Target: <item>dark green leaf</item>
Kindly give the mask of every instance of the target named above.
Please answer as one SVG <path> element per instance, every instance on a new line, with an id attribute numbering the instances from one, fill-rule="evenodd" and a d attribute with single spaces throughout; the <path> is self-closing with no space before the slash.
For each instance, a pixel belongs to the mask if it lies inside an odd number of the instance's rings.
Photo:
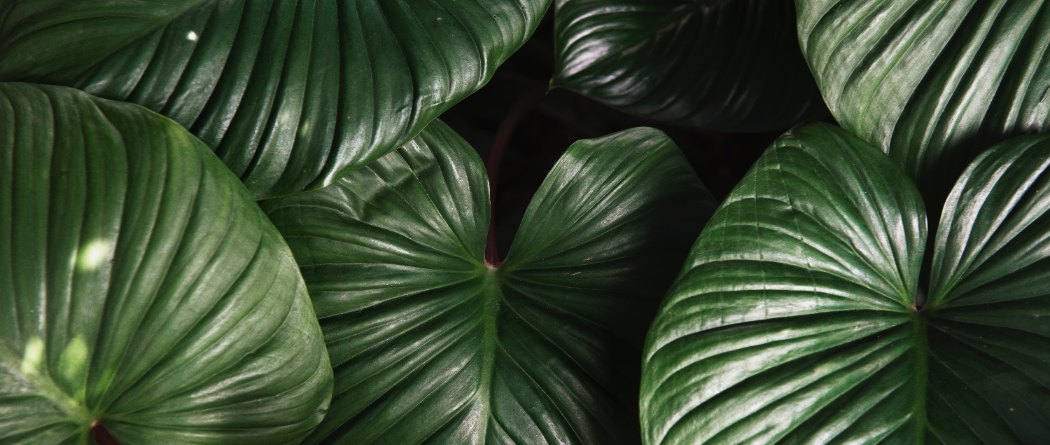
<path id="1" fill-rule="evenodd" d="M 139 107 L 99 100 L 72 89 L 0 83 L 0 240 L 0 342 L 0 443 L 87 444 L 89 428 L 98 421 L 122 443 L 290 443 L 308 434 L 323 418 L 331 392 L 332 376 L 319 328 L 300 275 L 286 245 L 240 183 L 202 143 L 169 120 Z"/>
<path id="2" fill-rule="evenodd" d="M 921 267 L 926 237 L 925 211 L 913 182 L 874 147 L 833 126 L 817 125 L 802 128 L 777 141 L 710 220 L 651 329 L 645 355 L 641 404 L 644 439 L 648 443 L 1038 443 L 1050 433 L 1050 331 L 1040 319 L 1050 315 L 1050 215 L 1045 214 L 1050 204 L 1050 137 L 1016 139 L 992 149 L 967 172 L 945 207 L 944 225 L 935 240 L 930 303 L 922 307 Z"/>
<path id="3" fill-rule="evenodd" d="M 73 0 L 1 0 L 0 5 L 0 79 L 7 80 L 19 78 L 70 79 L 114 50 L 130 44 L 171 21 L 188 10 L 210 0 L 150 0 L 144 1 L 122 0 L 111 1 Z"/>
<path id="4" fill-rule="evenodd" d="M 798 0 L 798 27 L 802 48 L 831 112 L 843 126 L 884 150 L 921 184 L 923 191 L 940 202 L 975 153 L 1007 135 L 1050 130 L 1050 2 L 1043 0 L 968 0 L 946 1 L 906 0 L 849 1 L 837 0 Z"/>
<path id="5" fill-rule="evenodd" d="M 931 434 L 944 444 L 977 442 L 1042 444 L 1050 435 L 1050 259 L 1050 136 L 1014 138 L 989 150 L 965 172 L 947 200 L 933 258 L 929 300 L 930 390 L 928 414 Z"/>
<path id="6" fill-rule="evenodd" d="M 0 78 L 51 82 L 76 86 L 103 97 L 138 103 L 173 118 L 207 143 L 246 184 L 256 197 L 287 193 L 328 184 L 349 169 L 360 166 L 404 144 L 443 111 L 487 82 L 497 67 L 533 33 L 550 0 L 429 1 L 424 2 L 377 0 L 265 1 L 227 0 L 174 2 L 121 0 L 71 5 L 65 0 L 4 1 L 0 8 Z"/>
<path id="7" fill-rule="evenodd" d="M 720 130 L 752 130 L 783 129 L 798 121 L 819 115 L 824 110 L 818 92 L 801 56 L 795 37 L 794 9 L 790 0 L 557 0 L 555 20 L 557 54 L 553 85 L 569 88 L 603 103 L 640 116 L 676 124 Z"/>
<path id="8" fill-rule="evenodd" d="M 322 324 L 336 374 L 336 391 L 330 413 L 310 441 L 346 443 L 629 443 L 637 441 L 638 358 L 647 323 L 712 205 L 708 194 L 671 141 L 653 129 L 637 129 L 572 145 L 535 195 L 504 265 L 488 267 L 483 259 L 489 212 L 484 166 L 473 150 L 444 124 L 435 123 L 412 142 L 325 189 L 264 202 L 264 208 L 288 240 L 302 268 Z"/>
<path id="9" fill-rule="evenodd" d="M 913 373 L 917 362 L 909 311 L 918 283 L 921 256 L 926 236 L 925 216 L 920 197 L 907 179 L 882 153 L 843 131 L 821 125 L 805 127 L 777 141 L 717 211 L 702 234 L 650 332 L 646 351 L 641 401 L 643 437 L 646 443 L 767 443 L 814 440 L 818 442 L 883 437 L 901 440 L 914 434 L 907 409 L 917 401 L 910 389 L 921 382 Z"/>

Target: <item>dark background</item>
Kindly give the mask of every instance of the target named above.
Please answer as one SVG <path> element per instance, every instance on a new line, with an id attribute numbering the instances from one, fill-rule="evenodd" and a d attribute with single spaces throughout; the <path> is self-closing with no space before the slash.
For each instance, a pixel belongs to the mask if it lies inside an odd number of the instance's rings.
<path id="1" fill-rule="evenodd" d="M 763 151 L 783 131 L 749 134 L 722 133 L 670 126 L 619 112 L 565 89 L 547 90 L 554 68 L 553 23 L 549 12 L 534 36 L 497 71 L 490 83 L 449 110 L 441 118 L 461 135 L 487 160 L 494 147 L 500 147 L 503 152 L 495 182 L 494 209 L 497 241 L 501 255 L 505 255 L 529 201 L 551 168 L 570 144 L 578 140 L 597 137 L 632 127 L 649 126 L 661 129 L 675 141 L 689 160 L 700 178 L 716 198 L 721 199 L 733 188 Z"/>

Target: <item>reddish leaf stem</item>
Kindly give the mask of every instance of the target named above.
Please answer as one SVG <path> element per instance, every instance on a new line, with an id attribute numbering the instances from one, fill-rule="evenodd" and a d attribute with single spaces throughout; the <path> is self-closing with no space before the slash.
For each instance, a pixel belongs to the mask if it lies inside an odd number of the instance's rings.
<path id="1" fill-rule="evenodd" d="M 116 438 L 107 430 L 101 422 L 96 420 L 91 426 L 91 435 L 97 445 L 120 445 Z"/>
<path id="2" fill-rule="evenodd" d="M 528 112 L 538 105 L 544 97 L 546 91 L 542 89 L 535 89 L 517 101 L 511 108 L 501 122 L 498 128 L 486 160 L 486 169 L 488 174 L 490 189 L 490 218 L 485 255 L 485 264 L 491 268 L 498 267 L 502 262 L 498 250 L 496 236 L 495 204 L 496 190 L 500 166 L 507 148 L 515 131 Z"/>

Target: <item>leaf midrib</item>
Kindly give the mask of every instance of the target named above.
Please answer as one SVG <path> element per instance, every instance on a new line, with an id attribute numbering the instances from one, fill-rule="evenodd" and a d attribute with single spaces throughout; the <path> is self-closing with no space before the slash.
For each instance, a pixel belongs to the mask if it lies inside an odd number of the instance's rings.
<path id="1" fill-rule="evenodd" d="M 483 407 L 484 422 L 476 437 L 482 440 L 486 437 L 490 422 L 495 420 L 492 416 L 491 389 L 495 365 L 495 356 L 499 341 L 498 336 L 498 322 L 499 304 L 503 297 L 503 293 L 499 283 L 499 279 L 496 267 L 487 267 L 483 274 L 483 279 L 481 296 L 482 300 L 482 360 L 481 377 L 479 381 L 479 399 Z"/>
<path id="2" fill-rule="evenodd" d="M 62 410 L 80 427 L 89 427 L 96 417 L 91 414 L 82 401 L 76 399 L 63 390 L 50 378 L 42 374 L 34 374 L 12 373 L 34 387 L 38 394 L 49 401 Z M 16 352 L 5 341 L 0 341 L 0 362 L 5 363 L 7 368 L 13 370 L 19 369 L 21 360 Z"/>
<path id="3" fill-rule="evenodd" d="M 912 326 L 914 338 L 914 346 L 916 355 L 914 373 L 915 398 L 912 413 L 915 419 L 914 438 L 916 443 L 924 443 L 928 428 L 927 413 L 927 391 L 929 348 L 929 344 L 927 336 L 928 325 L 925 314 L 920 311 L 913 311 L 912 316 Z"/>

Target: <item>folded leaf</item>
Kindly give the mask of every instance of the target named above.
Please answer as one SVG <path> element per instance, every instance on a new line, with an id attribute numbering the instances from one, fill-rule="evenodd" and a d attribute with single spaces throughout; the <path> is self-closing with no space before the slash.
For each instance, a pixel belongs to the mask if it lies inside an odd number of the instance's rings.
<path id="1" fill-rule="evenodd" d="M 169 120 L 140 107 L 101 100 L 67 88 L 0 83 L 0 209 L 0 287 L 0 443 L 64 444 L 89 443 L 89 430 L 98 424 L 123 444 L 244 442 L 284 444 L 300 440 L 321 421 L 331 395 L 332 375 L 323 340 L 300 275 L 287 246 L 242 185 L 201 142 Z"/>
<path id="2" fill-rule="evenodd" d="M 504 264 L 488 266 L 483 258 L 490 207 L 484 168 L 476 153 L 444 124 L 435 122 L 415 140 L 327 188 L 262 203 L 266 211 L 288 240 L 307 280 L 336 372 L 336 393 L 329 415 L 308 442 L 357 443 L 629 443 L 637 441 L 637 364 L 644 332 L 659 301 L 711 207 L 711 199 L 687 163 L 667 137 L 652 129 L 637 129 L 574 144 L 554 168 L 532 201 Z"/>
<path id="3" fill-rule="evenodd" d="M 966 173 L 949 200 L 934 245 L 930 292 L 920 282 L 927 233 L 925 211 L 914 183 L 882 153 L 842 129 L 817 124 L 792 131 L 773 145 L 710 220 L 650 332 L 644 358 L 641 406 L 645 443 L 1037 443 L 1050 432 L 1046 407 L 1050 399 L 1050 333 L 1039 319 L 1050 311 L 1050 251 L 1041 246 L 1050 238 L 1050 216 L 1046 216 L 1050 137 L 1015 139 L 991 150 Z"/>
<path id="4" fill-rule="evenodd" d="M 556 66 L 553 85 L 571 89 L 600 102 L 645 118 L 706 129 L 744 131 L 784 129 L 799 121 L 819 116 L 824 110 L 819 94 L 796 43 L 794 12 L 791 0 L 557 0 L 555 23 Z"/>
<path id="5" fill-rule="evenodd" d="M 1050 2 L 1043 0 L 934 1 L 908 0 L 853 2 L 838 0 L 798 0 L 798 30 L 802 49 L 831 112 L 842 125 L 882 149 L 918 181 L 925 194 L 940 203 L 959 175 L 980 150 L 1010 135 L 1050 130 Z"/>
<path id="6" fill-rule="evenodd" d="M 78 2 L 71 8 L 68 1 L 35 1 L 0 4 L 0 61 L 0 79 L 43 81 L 75 86 L 102 97 L 138 103 L 175 119 L 213 148 L 222 160 L 243 180 L 255 197 L 284 194 L 328 184 L 350 169 L 364 165 L 408 141 L 439 114 L 486 83 L 498 65 L 526 41 L 537 26 L 550 0 L 431 1 L 419 2 L 379 0 L 263 1 L 227 0 L 174 2 L 151 0 L 149 10 L 139 1 Z"/>

